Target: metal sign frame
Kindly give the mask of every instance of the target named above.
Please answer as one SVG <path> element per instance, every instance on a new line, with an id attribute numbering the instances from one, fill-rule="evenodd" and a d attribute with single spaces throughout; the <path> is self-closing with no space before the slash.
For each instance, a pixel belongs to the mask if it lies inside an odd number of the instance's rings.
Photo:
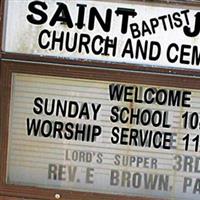
<path id="1" fill-rule="evenodd" d="M 31 55 L 8 53 L 2 51 L 3 41 L 3 29 L 4 21 L 6 21 L 3 16 L 6 0 L 1 0 L 0 3 L 0 77 L 0 198 L 7 200 L 18 200 L 23 198 L 30 199 L 58 199 L 60 194 L 60 199 L 80 199 L 87 198 L 88 200 L 99 199 L 112 200 L 110 199 L 123 200 L 151 200 L 150 198 L 132 197 L 113 195 L 107 195 L 94 193 L 80 192 L 67 191 L 51 189 L 47 189 L 24 186 L 10 185 L 6 183 L 7 163 L 8 133 L 9 119 L 11 88 L 11 81 L 12 73 L 21 73 L 52 76 L 90 79 L 103 80 L 121 81 L 129 83 L 140 84 L 163 86 L 180 87 L 185 88 L 200 89 L 200 70 L 193 70 L 175 69 L 156 67 L 158 68 L 140 66 L 136 65 L 107 63 L 95 62 L 77 61 L 48 57 L 40 57 Z M 155 2 L 164 5 L 171 3 L 172 6 L 177 4 L 191 6 L 200 7 L 200 3 L 198 1 L 194 2 L 194 1 L 189 2 L 174 0 L 170 1 L 166 0 L 159 0 Z M 152 1 L 148 0 L 147 3 Z"/>
<path id="2" fill-rule="evenodd" d="M 176 77 L 168 75 L 163 75 L 132 72 L 112 70 L 109 71 L 101 68 L 92 69 L 80 66 L 76 63 L 67 65 L 45 64 L 33 63 L 22 62 L 18 62 L 3 60 L 1 64 L 0 78 L 1 82 L 0 87 L 1 104 L 0 109 L 1 113 L 0 120 L 0 161 L 1 165 L 0 172 L 0 195 L 21 197 L 25 198 L 44 199 L 54 199 L 56 194 L 58 194 L 62 197 L 59 199 L 80 199 L 86 196 L 88 200 L 96 198 L 97 199 L 127 199 L 137 199 L 144 200 L 145 198 L 128 197 L 124 196 L 110 195 L 99 194 L 95 193 L 66 191 L 60 190 L 51 189 L 47 189 L 32 187 L 24 186 L 10 185 L 6 183 L 7 165 L 7 159 L 9 118 L 10 107 L 11 89 L 11 81 L 12 73 L 20 73 L 61 77 L 67 77 L 72 78 L 102 80 L 117 81 L 137 84 L 141 84 L 161 86 L 170 86 L 190 88 L 196 89 L 200 89 L 200 79 L 195 79 L 187 77 Z"/>

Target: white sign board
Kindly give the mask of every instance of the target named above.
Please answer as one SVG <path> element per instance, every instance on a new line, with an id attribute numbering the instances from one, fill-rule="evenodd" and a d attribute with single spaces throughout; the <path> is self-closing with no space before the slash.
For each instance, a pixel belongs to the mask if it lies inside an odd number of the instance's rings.
<path id="1" fill-rule="evenodd" d="M 23 53 L 44 56 L 52 56 L 58 58 L 79 59 L 136 64 L 140 64 L 146 66 L 158 66 L 191 69 L 199 69 L 200 61 L 200 50 L 199 46 L 200 40 L 200 13 L 198 8 L 178 7 L 163 6 L 150 4 L 141 4 L 137 2 L 131 1 L 127 3 L 96 1 L 66 0 L 47 0 L 43 1 L 25 0 L 21 1 L 17 0 L 7 0 L 4 46 L 5 52 Z"/>
<path id="2" fill-rule="evenodd" d="M 11 113 L 10 117 L 7 183 L 76 191 L 83 191 L 134 196 L 157 197 L 167 199 L 199 200 L 200 190 L 200 158 L 199 153 L 200 149 L 199 140 L 200 104 L 200 90 L 161 87 L 114 82 L 32 75 L 14 73 L 12 77 Z"/>

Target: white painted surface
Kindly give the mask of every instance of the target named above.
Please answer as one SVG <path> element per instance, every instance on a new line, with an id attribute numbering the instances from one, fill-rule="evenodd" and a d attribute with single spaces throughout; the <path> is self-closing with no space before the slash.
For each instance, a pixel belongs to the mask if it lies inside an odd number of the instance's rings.
<path id="1" fill-rule="evenodd" d="M 135 195 L 153 197 L 160 197 L 168 199 L 199 200 L 199 192 L 193 193 L 193 188 L 196 180 L 199 180 L 199 173 L 193 171 L 195 167 L 200 168 L 200 163 L 192 164 L 192 172 L 182 170 L 178 171 L 173 170 L 173 167 L 176 163 L 174 159 L 174 155 L 190 156 L 194 159 L 199 157 L 199 152 L 194 152 L 194 145 L 190 145 L 189 151 L 185 151 L 182 139 L 188 132 L 192 138 L 199 134 L 199 129 L 191 130 L 183 128 L 181 116 L 185 111 L 194 112 L 200 112 L 200 106 L 199 104 L 200 94 L 199 90 L 188 90 L 192 92 L 190 108 L 163 106 L 134 103 L 121 102 L 109 100 L 109 86 L 112 82 L 65 78 L 43 76 L 20 74 L 13 74 L 11 102 L 9 137 L 8 173 L 7 182 L 15 184 L 42 187 L 64 189 L 68 189 L 76 191 L 84 191 L 126 195 L 135 196 Z M 26 120 L 27 118 L 39 120 L 38 119 L 54 121 L 60 121 L 64 123 L 70 122 L 75 123 L 95 124 L 102 127 L 102 133 L 95 142 L 89 142 L 77 140 L 68 140 L 64 139 L 28 136 Z M 115 126 L 148 130 L 154 130 L 174 133 L 176 141 L 173 145 L 175 147 L 168 150 L 160 148 L 159 149 L 144 147 L 115 144 L 111 143 L 112 128 Z M 97 120 L 72 118 L 53 115 L 49 116 L 42 114 L 37 115 L 33 111 L 35 97 L 48 98 L 49 100 L 56 99 L 71 101 L 76 101 L 79 103 L 87 102 L 89 106 L 92 103 L 101 104 L 101 108 Z M 119 122 L 114 123 L 110 121 L 111 109 L 115 104 L 120 107 L 139 108 L 166 111 L 169 115 L 170 128 L 137 125 L 133 124 L 123 124 Z M 66 174 L 66 180 L 50 180 L 48 177 L 48 167 L 50 163 L 53 164 L 61 164 L 65 166 L 77 166 L 77 171 L 74 182 L 70 182 Z M 110 174 L 112 169 L 120 172 L 127 171 L 133 174 L 138 172 L 143 180 L 138 188 L 131 186 L 130 187 L 122 186 L 122 177 L 119 178 L 120 184 L 114 186 L 110 184 L 111 178 Z M 127 156 L 146 158 L 157 160 L 157 168 L 152 167 L 146 168 L 141 165 L 137 167 L 134 161 L 132 166 L 118 166 L 114 164 L 114 158 L 116 154 Z M 154 189 L 145 189 L 145 174 L 148 176 L 161 175 L 168 176 L 169 180 L 166 191 L 159 190 L 159 186 L 163 188 L 157 181 Z M 75 151 L 81 151 L 94 154 L 92 162 L 86 162 L 70 161 L 65 159 L 67 150 L 71 153 Z M 86 168 L 94 168 L 93 184 L 86 183 Z M 190 187 L 188 186 L 186 192 L 183 192 L 184 177 L 188 177 L 194 179 Z M 100 152 L 103 156 L 103 163 L 97 163 L 97 155 Z M 143 88 L 156 87 L 152 86 L 136 85 Z M 178 90 L 175 88 L 163 88 L 167 90 Z M 124 85 L 135 86 L 134 84 L 126 84 Z M 177 89 L 182 91 L 186 89 Z M 132 180 L 138 182 L 134 179 Z"/>

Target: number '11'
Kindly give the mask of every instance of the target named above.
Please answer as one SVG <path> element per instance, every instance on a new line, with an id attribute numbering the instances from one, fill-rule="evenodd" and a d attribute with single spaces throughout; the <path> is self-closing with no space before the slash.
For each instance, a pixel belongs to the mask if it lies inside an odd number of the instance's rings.
<path id="1" fill-rule="evenodd" d="M 195 152 L 198 152 L 199 146 L 199 137 L 200 139 L 199 135 L 196 135 L 192 140 L 192 141 L 194 144 L 195 148 Z M 183 141 L 185 141 L 185 151 L 188 151 L 188 149 L 190 142 L 190 136 L 188 133 L 185 137 L 184 135 Z"/>

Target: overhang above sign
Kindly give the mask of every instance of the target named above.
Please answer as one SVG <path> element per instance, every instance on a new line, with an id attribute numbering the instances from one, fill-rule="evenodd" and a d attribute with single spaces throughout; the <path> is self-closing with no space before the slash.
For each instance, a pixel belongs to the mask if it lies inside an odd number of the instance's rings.
<path id="1" fill-rule="evenodd" d="M 4 43 L 4 51 L 9 52 L 31 54 L 35 55 L 59 57 L 71 59 L 81 59 L 136 64 L 165 67 L 183 68 L 190 69 L 198 69 L 200 64 L 200 13 L 197 8 L 189 9 L 183 6 L 181 7 L 156 6 L 155 4 L 141 4 L 137 2 L 122 3 L 95 1 L 85 1 L 77 0 L 71 1 L 67 0 L 51 1 L 36 1 L 32 0 L 22 1 L 18 1 L 8 0 L 7 4 Z"/>

